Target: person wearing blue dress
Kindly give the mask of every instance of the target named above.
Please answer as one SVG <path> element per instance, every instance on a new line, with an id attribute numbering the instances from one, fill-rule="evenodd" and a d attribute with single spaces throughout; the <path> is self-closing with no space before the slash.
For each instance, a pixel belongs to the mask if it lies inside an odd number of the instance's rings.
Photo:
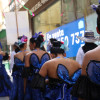
<path id="1" fill-rule="evenodd" d="M 9 58 L 8 54 L 2 51 L 1 49 L 2 47 L 0 43 L 0 97 L 4 97 L 9 96 L 11 91 L 12 85 L 10 78 L 7 73 L 5 69 L 5 65 L 1 62 L 3 62 L 3 60 L 8 60 Z"/>
<path id="2" fill-rule="evenodd" d="M 30 86 L 30 85 L 32 81 L 32 80 L 37 73 L 38 73 L 41 68 L 41 67 L 46 61 L 50 60 L 50 58 L 49 54 L 45 51 L 41 49 L 39 49 L 43 46 L 44 42 L 44 39 L 42 34 L 40 33 L 37 34 L 37 32 L 30 40 L 32 41 L 29 41 L 33 43 L 33 48 L 30 48 L 34 50 L 26 56 L 25 59 L 25 67 L 24 72 L 25 76 L 24 74 L 25 86 L 24 84 L 25 88 L 25 96 L 24 100 L 44 100 L 43 94 L 40 89 L 32 89 Z"/>
<path id="3" fill-rule="evenodd" d="M 62 42 L 58 41 L 54 41 L 50 50 L 51 54 L 51 55 L 53 59 L 50 60 L 44 63 L 39 72 L 40 73 L 36 75 L 32 81 L 31 86 L 33 88 L 38 88 L 43 91 L 44 91 L 44 96 L 45 100 L 72 100 L 70 99 L 71 97 L 70 92 L 72 88 L 72 85 L 75 84 L 76 81 L 79 76 L 80 76 L 81 72 L 81 66 L 75 61 L 65 57 L 64 54 L 65 56 L 64 52 L 65 54 L 64 48 L 64 44 Z M 48 81 L 45 81 L 46 77 L 48 77 Z"/>
<path id="4" fill-rule="evenodd" d="M 82 65 L 82 73 L 80 77 L 78 79 L 76 83 L 73 87 L 73 88 L 71 92 L 72 95 L 78 97 L 79 99 L 80 100 L 100 100 L 100 46 L 99 46 L 94 49 L 89 51 L 85 54 L 84 59 Z M 95 7 L 96 11 L 96 12 L 98 16 L 97 19 L 97 31 L 99 35 L 100 33 L 100 5 Z M 93 37 L 89 39 L 92 40 L 90 41 L 94 40 L 94 37 Z M 97 39 L 100 40 L 100 38 Z"/>
<path id="5" fill-rule="evenodd" d="M 25 62 L 25 56 L 27 52 L 28 54 L 28 51 L 26 51 L 27 45 L 27 37 L 23 35 L 24 36 L 19 37 L 18 40 L 18 44 L 20 49 L 19 53 L 18 51 L 14 57 L 14 65 L 12 74 L 13 78 L 13 85 L 10 96 L 10 100 L 24 100 L 24 83 L 23 79 L 22 74 L 24 68 Z"/>

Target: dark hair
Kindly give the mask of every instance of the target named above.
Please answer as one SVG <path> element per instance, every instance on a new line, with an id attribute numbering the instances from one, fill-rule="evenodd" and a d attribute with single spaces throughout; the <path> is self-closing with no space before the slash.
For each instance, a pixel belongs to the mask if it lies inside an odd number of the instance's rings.
<path id="1" fill-rule="evenodd" d="M 50 41 L 52 45 L 54 41 L 58 41 L 56 39 L 52 38 L 51 37 Z"/>
<path id="2" fill-rule="evenodd" d="M 20 49 L 23 48 L 25 43 L 21 43 L 23 44 L 19 45 Z"/>
<path id="3" fill-rule="evenodd" d="M 9 59 L 9 56 L 7 52 L 6 52 L 4 57 L 3 55 L 3 59 L 4 61 Z"/>
<path id="4" fill-rule="evenodd" d="M 96 10 L 97 16 L 98 14 L 97 21 L 97 25 L 99 32 L 100 30 L 100 5 L 99 5 Z"/>
<path id="5" fill-rule="evenodd" d="M 32 37 L 31 36 L 30 41 L 32 44 L 37 41 Z"/>
<path id="6" fill-rule="evenodd" d="M 21 39 L 22 37 L 23 36 L 19 36 L 18 39 Z"/>
<path id="7" fill-rule="evenodd" d="M 37 46 L 39 49 L 41 44 L 44 40 L 42 35 L 39 35 L 36 40 L 36 48 Z"/>
<path id="8" fill-rule="evenodd" d="M 44 46 L 43 45 L 40 49 L 44 51 L 46 51 Z"/>
<path id="9" fill-rule="evenodd" d="M 20 48 L 18 47 L 16 47 L 15 51 L 16 53 L 20 51 Z"/>
<path id="10" fill-rule="evenodd" d="M 15 42 L 13 46 L 15 50 L 16 53 L 20 51 L 20 50 L 19 46 L 17 42 Z"/>
<path id="11" fill-rule="evenodd" d="M 23 43 L 19 45 L 20 50 L 22 48 L 23 48 L 25 43 Z M 24 36 L 20 36 L 19 35 L 18 40 L 21 40 L 23 37 Z"/>
<path id="12" fill-rule="evenodd" d="M 57 57 L 57 54 L 64 54 L 64 52 L 65 54 L 64 49 L 60 48 L 62 44 L 60 41 L 55 41 L 54 40 L 53 45 L 50 50 L 50 52 L 56 55 Z"/>

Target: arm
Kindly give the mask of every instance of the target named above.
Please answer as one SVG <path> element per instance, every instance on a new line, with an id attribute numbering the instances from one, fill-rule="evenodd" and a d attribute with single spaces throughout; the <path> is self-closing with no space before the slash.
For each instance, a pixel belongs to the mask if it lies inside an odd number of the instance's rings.
<path id="1" fill-rule="evenodd" d="M 30 55 L 31 54 L 27 54 L 25 57 L 25 68 L 28 68 L 30 65 L 29 61 Z M 27 78 L 24 78 L 24 92 L 25 94 L 26 84 Z"/>
<path id="2" fill-rule="evenodd" d="M 5 52 L 1 51 L 0 50 L 0 54 L 3 56 L 5 56 Z"/>
<path id="3" fill-rule="evenodd" d="M 29 53 L 25 55 L 25 67 L 29 67 L 30 65 L 29 59 L 30 61 L 30 55 L 32 54 Z"/>
<path id="4" fill-rule="evenodd" d="M 82 56 L 83 54 L 81 53 L 85 53 L 81 50 L 83 49 L 80 47 L 77 54 L 76 59 L 77 62 L 81 65 L 82 65 L 83 57 Z"/>
<path id="5" fill-rule="evenodd" d="M 47 75 L 47 70 L 48 62 L 47 62 L 45 63 L 44 63 L 39 72 L 39 73 L 42 77 L 46 77 Z"/>
<path id="6" fill-rule="evenodd" d="M 88 53 L 86 53 L 83 60 L 82 67 L 82 75 L 87 75 L 86 70 L 86 68 L 89 62 L 91 57 L 90 56 Z"/>

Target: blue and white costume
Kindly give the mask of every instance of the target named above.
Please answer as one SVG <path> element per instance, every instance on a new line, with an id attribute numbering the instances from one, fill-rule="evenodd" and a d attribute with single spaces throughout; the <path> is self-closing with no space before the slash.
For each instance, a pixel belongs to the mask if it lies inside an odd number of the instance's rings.
<path id="1" fill-rule="evenodd" d="M 8 75 L 5 69 L 4 63 L 3 65 L 2 63 L 3 57 L 4 56 L 0 55 L 0 97 L 2 97 L 9 96 L 11 91 L 12 85 L 12 84 Z"/>
<path id="2" fill-rule="evenodd" d="M 100 100 L 100 61 L 91 60 L 87 66 L 86 73 L 87 71 L 87 76 L 85 76 L 81 75 L 74 86 L 71 93 L 72 93 L 72 95 L 77 97 L 80 98 L 87 100 Z"/>
<path id="3" fill-rule="evenodd" d="M 45 94 L 46 92 L 45 98 L 48 100 L 77 100 L 75 99 L 71 99 L 71 95 L 70 94 L 72 87 L 73 83 L 74 85 L 76 81 L 77 80 L 81 73 L 81 70 L 79 69 L 73 74 L 74 75 L 70 77 L 67 69 L 64 65 L 60 64 L 58 64 L 57 69 L 57 74 L 59 78 L 60 79 L 49 78 L 49 83 L 46 87 L 46 91 Z"/>
<path id="4" fill-rule="evenodd" d="M 15 64 L 14 65 L 12 74 L 13 78 L 13 85 L 10 97 L 10 100 L 24 100 L 24 83 L 22 75 L 22 72 L 24 68 L 25 63 L 24 65 L 24 61 L 19 60 L 21 59 L 15 58 L 14 60 Z"/>
<path id="5" fill-rule="evenodd" d="M 42 66 L 46 61 L 50 60 L 50 57 L 48 53 L 44 53 L 39 61 L 39 57 L 34 53 L 32 53 L 32 55 L 30 57 L 30 67 L 27 69 L 25 70 L 27 70 L 25 74 L 26 74 L 27 79 L 26 88 L 25 99 L 23 100 L 44 100 L 43 93 L 39 90 L 41 89 L 32 89 L 30 85 L 31 83 L 32 85 L 32 79 L 34 79 L 35 74 L 37 74 Z M 31 71 L 28 71 L 29 70 Z"/>

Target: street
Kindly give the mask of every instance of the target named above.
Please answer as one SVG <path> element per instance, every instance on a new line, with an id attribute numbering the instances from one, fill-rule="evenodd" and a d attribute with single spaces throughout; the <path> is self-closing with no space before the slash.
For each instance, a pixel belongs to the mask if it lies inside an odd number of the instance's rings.
<path id="1" fill-rule="evenodd" d="M 9 97 L 0 97 L 0 100 L 9 100 Z"/>

